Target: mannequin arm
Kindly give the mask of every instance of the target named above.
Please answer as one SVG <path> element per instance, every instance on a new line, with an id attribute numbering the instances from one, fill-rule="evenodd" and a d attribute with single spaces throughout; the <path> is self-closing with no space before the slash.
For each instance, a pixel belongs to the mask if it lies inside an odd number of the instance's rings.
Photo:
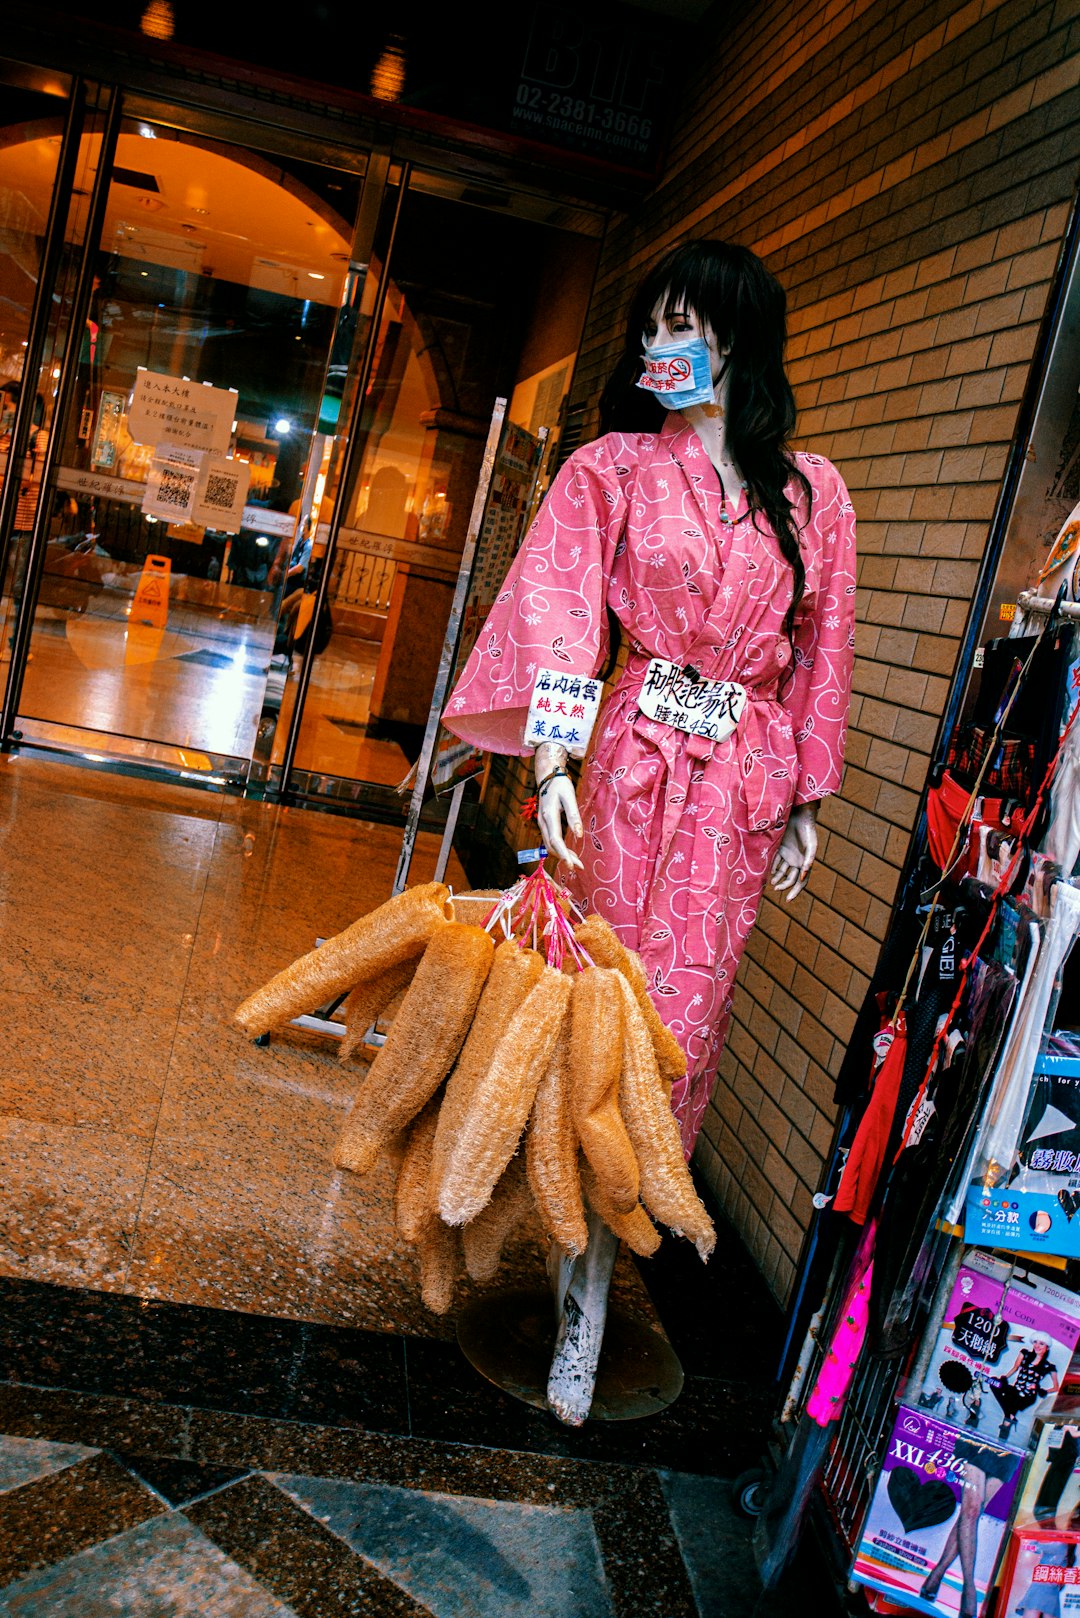
<path id="1" fill-rule="evenodd" d="M 817 853 L 818 839 L 816 827 L 818 802 L 809 802 L 792 809 L 772 866 L 771 885 L 777 893 L 786 893 L 786 901 L 790 903 L 804 888 Z"/>
<path id="2" fill-rule="evenodd" d="M 551 773 L 564 770 L 568 755 L 566 749 L 554 743 L 545 743 L 536 748 L 534 756 L 534 774 L 538 789 L 537 821 L 546 847 L 559 861 L 579 870 L 583 868 L 580 858 L 567 847 L 564 838 L 564 823 L 575 837 L 582 836 L 582 826 L 573 783 L 568 775 Z"/>

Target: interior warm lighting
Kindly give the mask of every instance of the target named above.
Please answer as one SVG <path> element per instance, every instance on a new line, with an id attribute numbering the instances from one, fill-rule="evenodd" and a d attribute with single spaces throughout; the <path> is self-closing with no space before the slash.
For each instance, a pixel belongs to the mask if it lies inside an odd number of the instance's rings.
<path id="1" fill-rule="evenodd" d="M 382 54 L 374 67 L 371 82 L 371 93 L 374 98 L 386 101 L 399 100 L 404 89 L 406 64 L 403 38 L 398 35 L 391 35 Z"/>
<path id="2" fill-rule="evenodd" d="M 149 0 L 140 22 L 140 30 L 153 39 L 166 40 L 173 38 L 175 23 L 173 10 L 169 0 Z"/>
<path id="3" fill-rule="evenodd" d="M 325 275 L 320 272 L 314 272 L 308 271 L 309 278 L 320 280 L 325 279 Z"/>

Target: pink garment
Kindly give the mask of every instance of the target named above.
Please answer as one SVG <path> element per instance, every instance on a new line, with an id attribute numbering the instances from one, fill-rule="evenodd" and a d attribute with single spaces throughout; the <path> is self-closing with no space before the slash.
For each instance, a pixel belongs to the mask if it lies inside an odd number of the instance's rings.
<path id="1" fill-rule="evenodd" d="M 874 1220 L 865 1231 L 854 1258 L 847 1290 L 834 1324 L 833 1334 L 825 1354 L 812 1392 L 806 1404 L 806 1415 L 823 1428 L 838 1418 L 842 1412 L 868 1331 L 876 1225 Z"/>
<path id="2" fill-rule="evenodd" d="M 795 675 L 778 691 L 791 655 L 782 624 L 791 596 L 791 571 L 763 517 L 754 526 L 742 493 L 731 524 L 721 521 L 721 482 L 694 430 L 673 411 L 659 434 L 607 435 L 575 452 L 555 479 L 449 700 L 443 721 L 452 732 L 486 750 L 522 755 L 527 710 L 538 666 L 591 677 L 607 656 L 606 605 L 615 613 L 630 644 L 627 666 L 601 712 L 580 786 L 585 872 L 560 875 L 583 907 L 597 911 L 644 960 L 654 1003 L 688 1054 L 688 1073 L 671 1097 L 688 1156 L 702 1122 L 729 1022 L 735 974 L 790 807 L 836 792 L 841 780 L 853 653 L 854 515 L 844 484 L 828 460 L 803 453 L 795 457 L 813 490 L 811 515 L 801 534 L 807 583 L 795 630 Z M 693 738 L 643 717 L 635 699 L 652 656 L 694 666 L 703 676 L 740 680 L 751 696 L 736 734 L 717 744 Z"/>

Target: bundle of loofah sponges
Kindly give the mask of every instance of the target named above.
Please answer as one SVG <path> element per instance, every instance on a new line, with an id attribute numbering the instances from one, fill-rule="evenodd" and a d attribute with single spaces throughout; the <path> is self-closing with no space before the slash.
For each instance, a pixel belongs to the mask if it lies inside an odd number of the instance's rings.
<path id="1" fill-rule="evenodd" d="M 671 1083 L 685 1071 L 685 1056 L 648 997 L 643 964 L 597 915 L 583 918 L 541 868 L 504 893 L 454 897 L 439 883 L 406 891 L 283 972 L 241 1006 L 235 1021 L 256 1036 L 348 989 L 343 1059 L 354 1050 L 373 1020 L 398 998 L 389 1034 L 362 1079 L 335 1154 L 336 1165 L 364 1174 L 386 1149 L 399 1158 L 395 1216 L 400 1232 L 419 1251 L 423 1301 L 438 1314 L 450 1309 L 462 1269 L 479 1282 L 493 1277 L 507 1239 L 535 1208 L 547 1233 L 572 1257 L 587 1246 L 585 1202 L 638 1254 L 653 1254 L 661 1241 L 653 1218 L 691 1239 L 704 1259 L 715 1247 L 715 1230 L 692 1184 L 670 1103 Z"/>

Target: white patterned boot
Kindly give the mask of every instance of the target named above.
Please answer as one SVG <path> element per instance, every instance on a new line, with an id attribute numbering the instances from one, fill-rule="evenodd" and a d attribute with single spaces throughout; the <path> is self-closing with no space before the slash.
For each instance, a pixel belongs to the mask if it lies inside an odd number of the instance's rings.
<path id="1" fill-rule="evenodd" d="M 586 1252 L 575 1261 L 550 1255 L 549 1266 L 559 1320 L 556 1342 L 547 1387 L 547 1403 L 553 1414 L 566 1425 L 579 1426 L 586 1421 L 591 1407 L 606 1318 L 609 1286 L 618 1250 L 618 1239 L 592 1209 L 587 1212 L 589 1236 Z"/>

